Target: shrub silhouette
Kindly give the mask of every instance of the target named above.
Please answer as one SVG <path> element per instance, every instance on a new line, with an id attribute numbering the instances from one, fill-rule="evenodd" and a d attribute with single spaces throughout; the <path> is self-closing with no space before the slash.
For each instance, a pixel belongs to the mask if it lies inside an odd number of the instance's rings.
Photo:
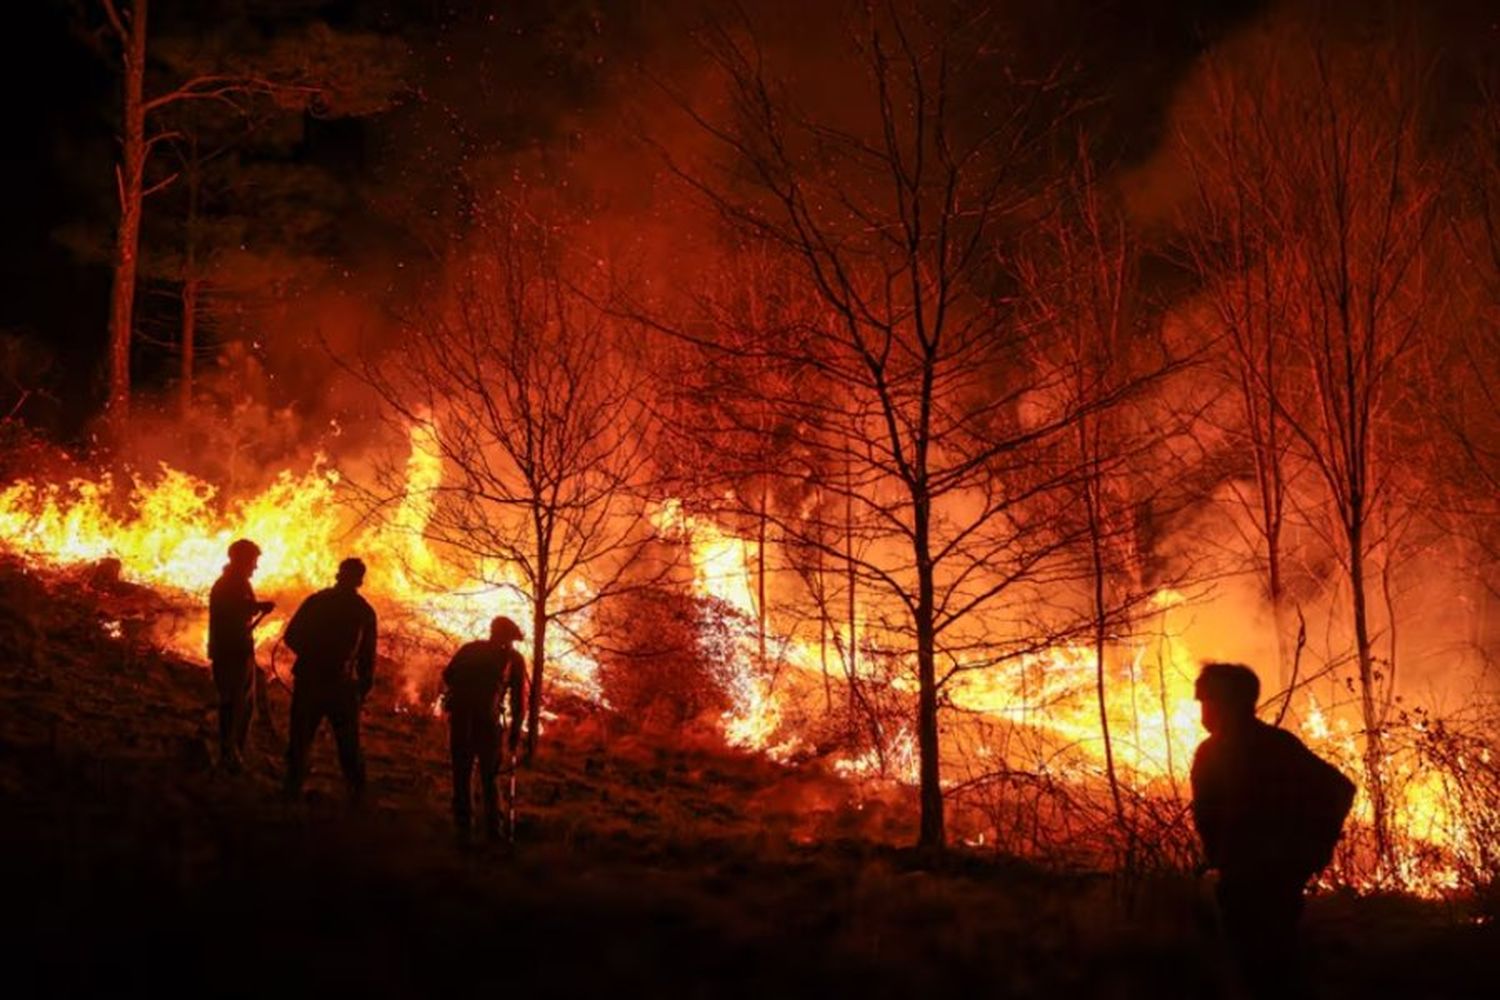
<path id="1" fill-rule="evenodd" d="M 743 615 L 725 601 L 711 597 L 699 597 L 669 588 L 655 587 L 623 594 L 601 609 L 596 619 L 597 639 L 601 647 L 599 677 L 604 698 L 629 727 L 639 729 L 676 728 L 731 707 L 730 684 L 736 659 L 743 656 L 751 630 Z"/>

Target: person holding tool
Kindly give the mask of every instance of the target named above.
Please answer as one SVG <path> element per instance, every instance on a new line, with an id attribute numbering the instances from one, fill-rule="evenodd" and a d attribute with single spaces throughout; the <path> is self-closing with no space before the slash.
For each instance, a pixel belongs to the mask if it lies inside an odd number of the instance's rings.
<path id="1" fill-rule="evenodd" d="M 251 582 L 262 550 L 252 541 L 240 538 L 228 547 L 228 562 L 211 589 L 209 599 L 208 652 L 218 696 L 219 720 L 220 766 L 231 775 L 242 770 L 251 717 L 251 695 L 256 671 L 253 629 L 274 607 L 274 602 L 257 600 Z"/>
<path id="2" fill-rule="evenodd" d="M 502 742 L 506 747 L 509 781 L 505 835 L 513 840 L 515 815 L 515 768 L 523 705 L 526 660 L 512 645 L 524 637 L 516 622 L 502 615 L 491 621 L 489 639 L 467 643 L 458 650 L 443 673 L 444 701 L 449 718 L 455 830 L 460 847 L 469 845 L 471 837 L 472 805 L 471 779 L 476 762 L 478 765 L 486 837 L 492 843 L 502 839 L 497 782 Z M 503 709 L 508 696 L 509 710 Z"/>

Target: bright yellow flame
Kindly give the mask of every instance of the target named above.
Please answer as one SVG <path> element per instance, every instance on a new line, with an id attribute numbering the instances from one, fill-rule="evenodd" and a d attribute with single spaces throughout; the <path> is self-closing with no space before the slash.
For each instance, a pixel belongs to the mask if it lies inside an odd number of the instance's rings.
<path id="1" fill-rule="evenodd" d="M 526 626 L 533 617 L 521 578 L 513 567 L 502 567 L 481 579 L 454 569 L 432 553 L 423 535 L 443 473 L 435 426 L 425 422 L 412 427 L 403 501 L 390 516 L 358 529 L 338 494 L 340 477 L 320 455 L 302 476 L 282 470 L 266 489 L 250 497 L 219 505 L 214 487 L 164 463 L 155 478 L 138 482 L 128 497 L 122 497 L 110 476 L 60 485 L 23 480 L 0 491 L 0 537 L 7 548 L 38 564 L 61 566 L 118 558 L 123 579 L 179 594 L 201 603 L 223 567 L 228 544 L 241 536 L 256 541 L 262 550 L 255 582 L 258 592 L 291 598 L 328 585 L 340 557 L 359 553 L 372 568 L 364 591 L 380 608 L 401 612 L 392 617 L 442 647 L 487 634 L 489 619 L 504 613 Z M 598 690 L 594 663 L 554 633 L 546 649 L 552 675 L 564 685 L 596 698 Z M 204 624 L 199 620 L 169 637 L 180 653 L 197 658 L 203 655 Z M 284 605 L 258 632 L 263 652 L 279 635 L 289 608 Z M 385 651 L 398 661 L 420 654 L 410 647 Z"/>
<path id="2" fill-rule="evenodd" d="M 947 696 L 960 709 L 947 725 L 961 727 L 967 714 L 1021 726 L 1038 738 L 1013 744 L 1002 754 L 981 742 L 975 752 L 993 763 L 1003 755 L 1005 763 L 1081 783 L 1101 782 L 1105 754 L 1098 699 L 1098 663 L 1093 647 L 1062 645 L 997 666 L 958 671 L 948 685 Z M 1111 641 L 1105 647 L 1105 705 L 1117 774 L 1136 794 L 1189 799 L 1188 777 L 1193 754 L 1204 735 L 1193 687 L 1200 665 L 1183 634 L 1169 627 L 1170 612 L 1188 602 L 1182 593 L 1167 588 L 1152 596 L 1160 633 L 1138 641 Z M 1481 855 L 1479 843 L 1453 807 L 1455 791 L 1451 774 L 1421 770 L 1415 760 L 1391 758 L 1385 768 L 1395 794 L 1393 825 L 1400 839 L 1392 878 L 1397 885 L 1421 895 L 1437 895 L 1458 886 L 1460 865 Z M 751 566 L 755 559 L 755 545 L 726 532 L 709 519 L 690 517 L 674 502 L 663 505 L 657 525 L 690 538 L 697 592 L 718 597 L 750 616 L 754 611 Z M 772 692 L 747 649 L 736 669 L 736 709 L 726 717 L 726 732 L 734 744 L 785 754 L 796 742 L 781 731 L 785 699 L 795 697 L 796 684 L 783 682 Z M 1331 716 L 1310 692 L 1299 700 L 1302 738 L 1315 750 L 1358 782 L 1362 779 L 1361 736 L 1345 715 Z M 892 777 L 913 784 L 918 778 L 918 755 L 914 733 L 904 727 L 887 738 L 884 757 L 868 748 L 834 761 L 835 772 L 850 778 Z M 818 650 L 794 636 L 775 637 L 780 662 L 811 675 L 820 670 Z M 1374 888 L 1379 875 L 1351 868 L 1339 874 L 1343 881 Z M 1369 825 L 1372 808 L 1362 787 L 1351 822 Z M 910 686 L 899 676 L 890 683 L 909 694 Z"/>
<path id="3" fill-rule="evenodd" d="M 327 584 L 342 554 L 363 554 L 373 567 L 366 590 L 377 604 L 442 650 L 485 631 L 489 618 L 502 613 L 527 626 L 533 618 L 524 583 L 514 567 L 459 570 L 424 537 L 444 470 L 435 426 L 425 421 L 412 427 L 403 503 L 380 523 L 358 527 L 339 500 L 340 477 L 320 455 L 302 475 L 284 470 L 256 495 L 222 501 L 213 486 L 166 465 L 124 497 L 110 476 L 61 484 L 24 480 L 0 490 L 0 544 L 32 561 L 56 567 L 119 558 L 124 578 L 202 601 L 221 569 L 228 544 L 238 536 L 255 539 L 263 549 L 255 586 L 284 604 L 261 629 L 263 644 L 280 634 L 292 598 Z M 958 671 L 946 692 L 955 705 L 993 723 L 1010 724 L 1040 737 L 1000 752 L 980 742 L 980 756 L 1082 782 L 1098 782 L 1105 752 L 1097 698 L 1098 664 L 1092 647 L 1064 645 L 998 665 Z M 1141 642 L 1113 641 L 1105 649 L 1105 701 L 1117 771 L 1138 793 L 1185 798 L 1188 766 L 1202 733 L 1192 687 L 1198 664 L 1183 636 L 1165 628 L 1184 595 L 1167 589 L 1153 596 L 1164 633 Z M 1422 769 L 1409 757 L 1384 762 L 1401 843 L 1392 878 L 1408 890 L 1434 895 L 1458 885 L 1461 867 L 1480 864 L 1488 849 L 1454 804 L 1462 790 L 1448 772 Z M 788 731 L 796 678 L 771 686 L 772 669 L 758 661 L 758 638 L 751 627 L 741 637 L 730 671 L 731 708 L 722 721 L 729 743 L 784 759 L 798 749 L 798 734 Z M 689 541 L 696 593 L 721 599 L 751 622 L 758 621 L 752 570 L 757 546 L 667 500 L 656 512 L 657 527 Z M 1363 778 L 1362 737 L 1347 715 L 1332 711 L 1309 692 L 1299 700 L 1300 733 L 1312 748 L 1356 779 Z M 587 697 L 599 698 L 595 664 L 554 633 L 546 650 L 553 677 Z M 883 774 L 915 783 L 919 756 L 912 731 L 902 728 L 886 740 Z M 776 660 L 810 679 L 820 670 L 820 651 L 797 635 L 769 636 Z M 883 772 L 875 750 L 861 750 L 835 762 L 837 772 L 857 779 Z M 202 655 L 202 619 L 173 636 L 174 645 L 189 656 Z M 1369 823 L 1370 804 L 1362 787 L 1355 809 L 1356 821 Z M 387 642 L 386 655 L 399 660 L 419 652 Z M 106 635 L 120 639 L 126 631 L 116 620 L 103 625 Z M 898 677 L 889 681 L 899 693 L 910 694 L 909 683 Z M 587 581 L 572 580 L 568 587 L 586 594 Z"/>
<path id="4" fill-rule="evenodd" d="M 687 515 L 679 501 L 669 500 L 659 506 L 653 518 L 659 530 L 687 540 L 691 553 L 695 593 L 724 601 L 749 621 L 757 620 L 750 568 L 758 554 L 755 545 L 723 531 L 713 520 Z M 740 635 L 739 648 L 730 669 L 729 695 L 733 706 L 723 717 L 724 738 L 732 746 L 762 751 L 775 758 L 783 758 L 795 750 L 795 739 L 787 738 L 773 743 L 781 724 L 781 709 L 765 677 L 765 665 L 756 665 L 758 643 L 754 634 Z"/>

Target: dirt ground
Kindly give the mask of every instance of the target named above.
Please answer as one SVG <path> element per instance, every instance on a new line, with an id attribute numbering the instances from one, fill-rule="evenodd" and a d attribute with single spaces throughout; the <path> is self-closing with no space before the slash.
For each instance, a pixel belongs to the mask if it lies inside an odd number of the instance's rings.
<path id="1" fill-rule="evenodd" d="M 399 996 L 518 991 L 530 996 L 845 996 L 1192 997 L 1228 995 L 1204 896 L 1190 879 L 1164 876 L 1126 891 L 1104 873 L 1056 872 L 1001 856 L 957 853 L 937 863 L 883 842 L 901 834 L 908 817 L 899 808 L 859 803 L 855 788 L 745 755 L 604 735 L 596 725 L 560 720 L 549 731 L 536 765 L 521 774 L 521 820 L 514 850 L 459 851 L 449 832 L 442 723 L 371 707 L 364 726 L 373 797 L 360 811 L 346 807 L 326 729 L 321 738 L 305 805 L 284 807 L 277 796 L 287 696 L 273 688 L 270 714 L 255 724 L 249 773 L 231 778 L 213 767 L 214 697 L 207 669 L 155 651 L 137 626 L 162 610 L 151 593 L 0 563 L 0 881 L 5 887 L 3 954 L 10 995 Z M 1500 996 L 1500 933 L 1475 904 L 1324 896 L 1312 901 L 1308 922 L 1311 996 Z"/>

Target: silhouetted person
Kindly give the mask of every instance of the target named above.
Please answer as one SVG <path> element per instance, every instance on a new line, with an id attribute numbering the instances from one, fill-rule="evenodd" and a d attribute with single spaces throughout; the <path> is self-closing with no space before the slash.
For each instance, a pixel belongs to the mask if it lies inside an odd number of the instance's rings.
<path id="1" fill-rule="evenodd" d="M 524 637 L 520 629 L 512 619 L 503 616 L 492 619 L 489 640 L 470 642 L 459 649 L 443 673 L 444 698 L 449 716 L 454 816 L 459 843 L 468 843 L 472 816 L 471 775 L 477 762 L 484 810 L 485 833 L 492 842 L 499 839 L 501 831 L 498 793 L 496 781 L 502 740 L 507 740 L 508 759 L 513 767 L 520 733 L 526 662 L 512 644 Z M 508 734 L 502 720 L 503 701 L 509 698 Z"/>
<path id="2" fill-rule="evenodd" d="M 249 539 L 240 539 L 228 546 L 228 562 L 209 593 L 208 654 L 218 696 L 220 761 L 225 770 L 234 773 L 242 768 L 251 715 L 251 697 L 255 671 L 253 628 L 258 619 L 274 607 L 273 602 L 257 600 L 250 581 L 258 565 L 260 548 Z"/>
<path id="3" fill-rule="evenodd" d="M 366 573 L 363 561 L 350 557 L 339 564 L 335 586 L 313 594 L 302 603 L 288 625 L 283 641 L 297 657 L 293 669 L 294 684 L 290 712 L 285 794 L 292 801 L 298 797 L 307 773 L 311 746 L 321 721 L 327 717 L 334 732 L 341 767 L 353 798 L 358 802 L 365 789 L 365 771 L 359 743 L 359 715 L 362 702 L 372 687 L 378 622 L 373 608 L 357 593 Z"/>
<path id="4" fill-rule="evenodd" d="M 1260 682 L 1252 669 L 1239 664 L 1208 663 L 1195 683 L 1204 726 L 1210 734 L 1199 746 L 1192 767 L 1193 814 L 1209 867 L 1219 872 L 1217 894 L 1224 932 L 1247 986 L 1257 995 L 1284 995 L 1298 985 L 1297 931 L 1306 884 L 1330 862 L 1356 787 L 1343 774 L 1307 749 L 1295 735 L 1255 718 Z"/>

